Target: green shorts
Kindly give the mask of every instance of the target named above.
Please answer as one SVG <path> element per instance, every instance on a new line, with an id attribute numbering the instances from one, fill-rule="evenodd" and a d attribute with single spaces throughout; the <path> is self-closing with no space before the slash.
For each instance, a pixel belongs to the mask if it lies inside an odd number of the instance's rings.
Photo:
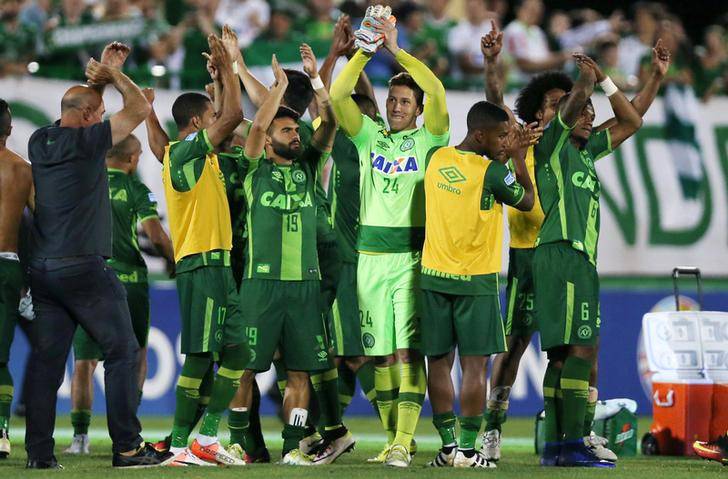
<path id="1" fill-rule="evenodd" d="M 127 294 L 127 300 L 135 336 L 140 347 L 142 348 L 146 347 L 149 332 L 150 322 L 149 288 L 148 283 L 126 283 L 122 282 Z M 103 360 L 103 355 L 100 347 L 88 334 L 80 325 L 76 330 L 73 340 L 73 346 L 74 358 L 77 360 Z"/>
<path id="2" fill-rule="evenodd" d="M 320 285 L 321 291 L 321 308 L 324 314 L 328 313 L 332 306 L 337 296 L 337 288 L 340 281 L 342 265 L 338 250 L 338 246 L 336 242 L 329 242 L 323 243 L 319 242 L 317 245 L 317 250 L 319 261 L 319 267 L 321 275 L 321 281 Z"/>
<path id="3" fill-rule="evenodd" d="M 243 279 L 240 296 L 246 307 L 243 314 L 248 341 L 251 351 L 251 358 L 247 368 L 257 371 L 269 370 L 275 352 L 279 348 L 287 370 L 302 371 L 319 371 L 329 369 L 328 341 L 326 335 L 323 318 L 319 309 L 320 286 L 319 281 L 282 281 L 257 279 Z"/>
<path id="4" fill-rule="evenodd" d="M 392 354 L 398 349 L 420 349 L 420 317 L 419 308 L 421 301 L 421 292 L 419 288 L 420 264 L 421 252 L 410 252 L 408 253 L 390 253 L 375 255 L 359 254 L 357 269 L 357 294 L 359 305 L 362 334 L 362 342 L 366 356 L 384 356 Z"/>
<path id="5" fill-rule="evenodd" d="M 532 268 L 533 255 L 536 249 L 520 249 L 510 248 L 509 255 L 508 282 L 506 291 L 507 307 L 505 333 L 508 336 L 530 337 L 536 330 L 536 326 L 533 313 L 534 305 L 534 298 Z"/>
<path id="6" fill-rule="evenodd" d="M 507 350 L 498 295 L 458 295 L 423 289 L 422 340 L 422 352 L 427 356 L 439 356 L 450 352 L 457 346 L 460 356 L 485 356 Z"/>
<path id="7" fill-rule="evenodd" d="M 589 261 L 586 255 L 574 249 L 566 242 L 539 245 L 536 249 L 533 261 L 535 316 L 541 339 L 541 349 L 546 350 L 565 345 L 593 346 L 597 344 L 600 328 L 599 295 L 599 281 L 596 268 Z"/>
<path id="8" fill-rule="evenodd" d="M 0 258 L 0 363 L 8 363 L 10 350 L 14 337 L 15 327 L 17 323 L 18 315 L 18 310 L 23 284 L 23 278 L 22 269 L 19 261 L 4 258 Z"/>
<path id="9" fill-rule="evenodd" d="M 211 352 L 219 354 L 224 346 L 246 344 L 247 340 L 239 299 L 232 271 L 229 266 L 205 266 L 177 274 L 177 288 L 180 301 L 181 331 L 181 350 L 182 354 Z"/>
<path id="10" fill-rule="evenodd" d="M 360 320 L 356 286 L 357 264 L 344 262 L 341 268 L 341 273 L 336 295 L 336 299 L 329 314 L 331 338 L 333 345 L 334 355 L 338 357 L 349 357 L 364 356 L 362 341 Z"/>

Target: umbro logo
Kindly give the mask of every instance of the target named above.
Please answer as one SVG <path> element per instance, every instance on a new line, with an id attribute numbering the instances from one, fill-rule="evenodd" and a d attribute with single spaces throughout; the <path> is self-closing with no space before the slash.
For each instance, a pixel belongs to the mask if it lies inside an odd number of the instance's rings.
<path id="1" fill-rule="evenodd" d="M 468 179 L 454 166 L 447 167 L 443 167 L 438 170 L 442 177 L 451 184 L 465 181 Z"/>

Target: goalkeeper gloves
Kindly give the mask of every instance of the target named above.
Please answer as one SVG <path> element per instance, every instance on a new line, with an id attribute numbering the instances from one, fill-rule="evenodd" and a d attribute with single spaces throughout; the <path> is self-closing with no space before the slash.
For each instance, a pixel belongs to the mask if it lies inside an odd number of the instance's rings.
<path id="1" fill-rule="evenodd" d="M 381 46 L 384 42 L 384 35 L 376 31 L 375 27 L 385 21 L 396 22 L 396 18 L 391 13 L 391 9 L 389 6 L 375 5 L 367 8 L 366 12 L 359 29 L 354 32 L 355 42 L 356 48 L 363 50 L 365 53 L 374 54 Z"/>

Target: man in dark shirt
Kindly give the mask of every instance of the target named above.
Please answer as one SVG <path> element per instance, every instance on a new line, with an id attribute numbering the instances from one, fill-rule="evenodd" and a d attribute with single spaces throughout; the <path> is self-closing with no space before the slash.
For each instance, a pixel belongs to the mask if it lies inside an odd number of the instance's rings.
<path id="1" fill-rule="evenodd" d="M 35 314 L 35 360 L 30 369 L 26 442 L 29 468 L 59 468 L 52 451 L 57 391 L 62 381 L 66 361 L 76 328 L 79 324 L 101 347 L 105 360 L 105 385 L 108 425 L 113 445 L 113 465 L 117 467 L 158 465 L 161 461 L 151 446 L 145 446 L 140 435 L 141 427 L 136 415 L 138 392 L 136 369 L 138 346 L 133 331 L 124 288 L 105 260 L 112 255 L 112 221 L 105 161 L 106 152 L 114 145 L 125 139 L 148 115 L 150 108 L 140 89 L 113 64 L 103 64 L 91 59 L 85 71 L 92 86 L 73 86 L 62 97 L 60 122 L 37 130 L 30 138 L 28 150 L 32 165 L 36 205 L 33 232 L 34 244 L 30 272 Z M 124 105 L 122 110 L 103 122 L 104 104 L 99 89 L 110 83 L 122 94 Z"/>

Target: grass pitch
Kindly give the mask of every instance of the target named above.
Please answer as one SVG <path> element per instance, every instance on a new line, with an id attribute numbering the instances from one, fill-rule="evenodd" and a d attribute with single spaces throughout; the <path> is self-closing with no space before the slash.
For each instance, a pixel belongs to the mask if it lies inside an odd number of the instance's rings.
<path id="1" fill-rule="evenodd" d="M 440 442 L 428 417 L 421 419 L 417 434 L 419 450 L 410 469 L 397 470 L 366 463 L 366 459 L 376 454 L 382 447 L 384 438 L 377 420 L 373 418 L 347 418 L 347 425 L 358 440 L 355 451 L 340 458 L 334 465 L 319 467 L 295 467 L 274 465 L 254 465 L 241 468 L 158 468 L 136 470 L 114 470 L 111 466 L 110 440 L 106 431 L 104 417 L 93 417 L 91 432 L 91 456 L 69 456 L 61 452 L 69 444 L 72 433 L 69 417 L 60 417 L 57 422 L 56 439 L 56 454 L 65 471 L 28 471 L 24 469 L 25 454 L 22 443 L 23 434 L 22 419 L 14 418 L 11 433 L 13 452 L 9 458 L 0 462 L 0 478 L 46 477 L 51 474 L 64 479 L 112 477 L 147 478 L 222 479 L 243 477 L 268 479 L 281 477 L 327 479 L 391 478 L 408 477 L 421 479 L 485 475 L 494 475 L 505 478 L 522 478 L 527 477 L 562 478 L 601 477 L 650 479 L 663 478 L 676 479 L 681 478 L 728 477 L 728 468 L 698 459 L 636 456 L 621 459 L 616 470 L 585 470 L 554 468 L 541 468 L 533 451 L 533 418 L 510 418 L 504 426 L 503 457 L 496 470 L 475 470 L 431 469 L 423 466 L 434 457 Z M 171 428 L 171 418 L 143 417 L 142 421 L 145 440 L 160 440 Z M 265 437 L 274 460 L 280 458 L 280 423 L 274 418 L 264 418 Z M 639 424 L 640 436 L 649 428 L 649 419 L 643 417 Z M 220 435 L 227 441 L 227 428 L 223 424 Z"/>

